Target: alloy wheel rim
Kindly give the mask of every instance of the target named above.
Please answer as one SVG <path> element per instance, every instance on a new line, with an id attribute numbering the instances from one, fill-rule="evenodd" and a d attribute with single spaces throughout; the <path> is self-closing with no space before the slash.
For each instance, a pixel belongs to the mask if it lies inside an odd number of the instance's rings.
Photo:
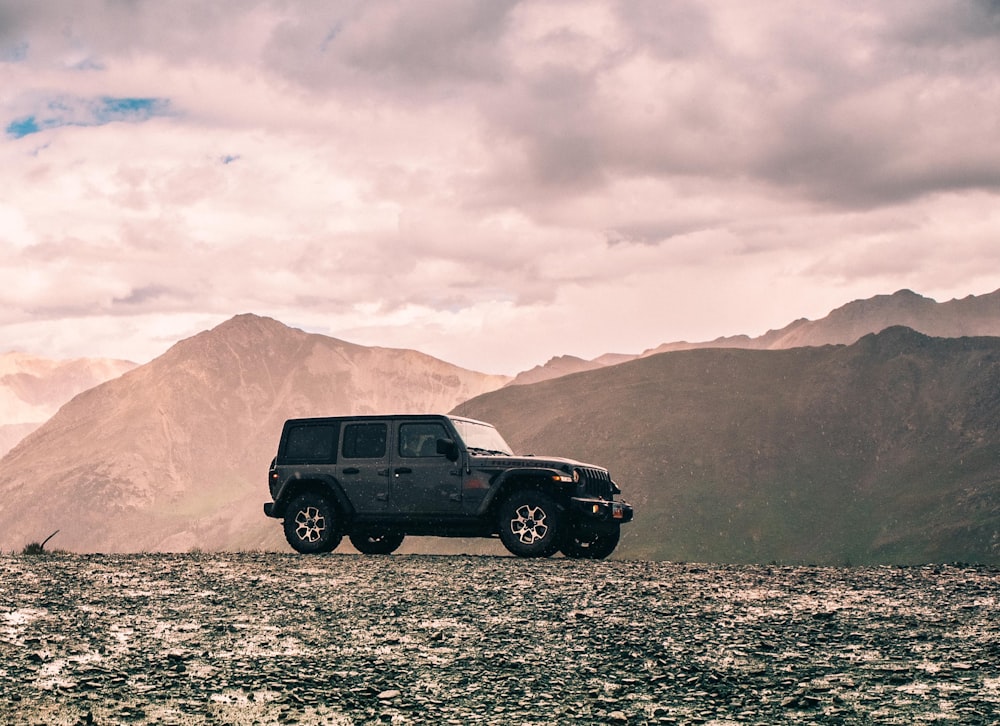
<path id="1" fill-rule="evenodd" d="M 545 538 L 549 529 L 546 519 L 546 512 L 540 507 L 524 504 L 517 508 L 510 522 L 511 531 L 523 545 L 533 545 Z"/>
<path id="2" fill-rule="evenodd" d="M 325 518 L 317 507 L 310 506 L 302 509 L 297 513 L 295 518 L 296 528 L 296 533 L 302 541 L 313 543 L 319 540 L 326 527 L 325 522 Z"/>

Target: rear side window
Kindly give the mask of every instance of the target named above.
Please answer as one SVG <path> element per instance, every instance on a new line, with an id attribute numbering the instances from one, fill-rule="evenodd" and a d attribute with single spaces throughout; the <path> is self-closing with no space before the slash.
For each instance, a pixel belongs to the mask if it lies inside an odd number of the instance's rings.
<path id="1" fill-rule="evenodd" d="M 344 429 L 343 454 L 344 458 L 382 458 L 386 455 L 387 425 L 383 423 L 365 423 L 363 424 L 348 424 Z"/>
<path id="2" fill-rule="evenodd" d="M 296 463 L 330 463 L 336 461 L 336 448 L 340 426 L 336 424 L 323 424 L 321 425 L 306 425 L 293 427 L 288 430 L 283 458 L 285 462 Z"/>

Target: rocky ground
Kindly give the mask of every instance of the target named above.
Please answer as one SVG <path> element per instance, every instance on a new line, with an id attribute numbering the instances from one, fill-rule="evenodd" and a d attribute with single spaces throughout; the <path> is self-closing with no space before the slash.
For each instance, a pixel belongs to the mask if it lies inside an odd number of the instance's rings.
<path id="1" fill-rule="evenodd" d="M 995 723 L 1000 716 L 1000 570 L 968 567 L 873 568 L 729 567 L 622 561 L 520 560 L 508 557 L 253 554 L 0 556 L 0 724 L 156 723 L 160 724 L 549 723 Z"/>

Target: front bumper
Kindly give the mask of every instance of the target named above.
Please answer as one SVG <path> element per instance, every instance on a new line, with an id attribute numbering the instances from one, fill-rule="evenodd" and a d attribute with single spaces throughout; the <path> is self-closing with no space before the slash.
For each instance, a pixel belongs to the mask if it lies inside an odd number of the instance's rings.
<path id="1" fill-rule="evenodd" d="M 634 513 L 633 507 L 629 503 L 618 501 L 611 501 L 595 498 L 573 497 L 570 501 L 572 515 L 580 521 L 592 523 L 622 524 L 632 521 Z"/>
<path id="2" fill-rule="evenodd" d="M 280 518 L 282 515 L 277 514 L 275 511 L 275 502 L 266 502 L 263 506 L 263 510 L 266 516 L 276 518 Z"/>

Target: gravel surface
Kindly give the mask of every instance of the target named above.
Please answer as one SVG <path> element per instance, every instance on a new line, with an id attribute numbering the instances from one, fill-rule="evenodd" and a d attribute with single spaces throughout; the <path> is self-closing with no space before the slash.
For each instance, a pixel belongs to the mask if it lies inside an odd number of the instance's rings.
<path id="1" fill-rule="evenodd" d="M 548 723 L 995 723 L 1000 717 L 1000 570 L 968 567 L 859 568 L 733 567 L 622 561 L 522 560 L 506 557 L 250 554 L 0 556 L 0 724 L 160 723 L 165 724 Z"/>

